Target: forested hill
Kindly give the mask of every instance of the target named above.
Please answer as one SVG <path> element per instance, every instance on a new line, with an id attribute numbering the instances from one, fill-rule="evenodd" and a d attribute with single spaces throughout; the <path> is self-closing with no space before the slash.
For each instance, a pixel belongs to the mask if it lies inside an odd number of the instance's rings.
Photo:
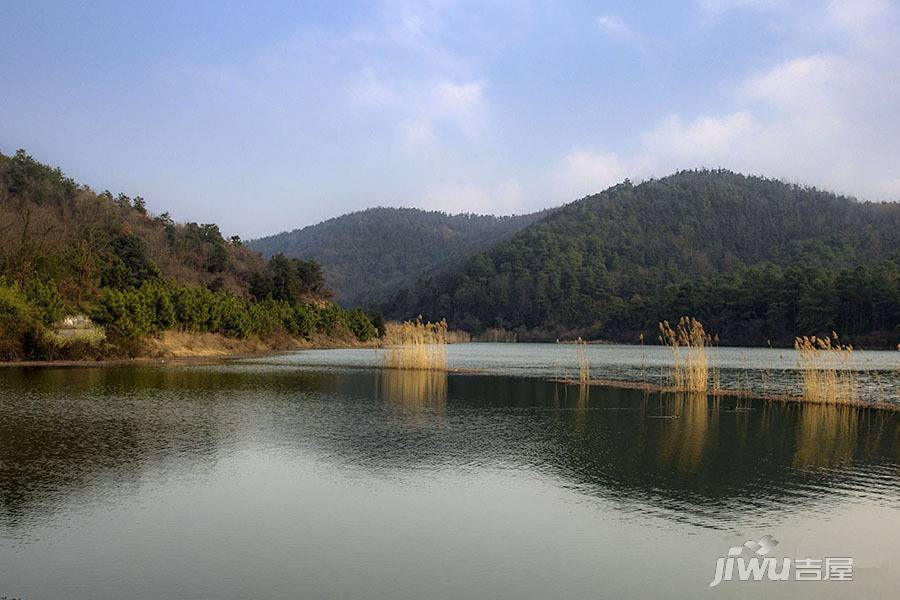
<path id="1" fill-rule="evenodd" d="M 9 157 L 0 153 L 0 360 L 63 358 L 94 358 L 142 354 L 150 338 L 166 332 L 215 334 L 230 338 L 258 340 L 273 344 L 320 335 L 335 339 L 368 340 L 377 333 L 374 322 L 362 310 L 349 312 L 328 301 L 320 267 L 315 262 L 276 256 L 267 261 L 236 238 L 224 238 L 215 224 L 175 223 L 167 214 L 149 215 L 142 198 L 95 191 L 65 176 L 60 169 L 41 164 L 22 150 Z M 102 327 L 89 337 L 61 337 L 56 334 L 64 317 L 89 317 L 94 326 Z"/>
<path id="2" fill-rule="evenodd" d="M 123 287 L 139 285 L 145 280 L 161 275 L 185 285 L 201 285 L 216 289 L 226 289 L 241 294 L 246 292 L 251 277 L 266 268 L 265 261 L 256 253 L 242 246 L 238 239 L 224 239 L 216 224 L 175 223 L 167 213 L 157 216 L 149 215 L 142 198 L 104 192 L 98 193 L 65 176 L 60 169 L 41 164 L 21 150 L 13 156 L 0 155 L 0 274 L 20 283 L 34 279 L 53 280 L 63 294 L 77 300 L 89 296 L 100 287 Z"/>
<path id="3" fill-rule="evenodd" d="M 637 341 L 640 331 L 655 339 L 656 322 L 688 314 L 700 318 L 728 344 L 789 343 L 795 334 L 841 332 L 867 343 L 894 346 L 900 333 L 900 279 L 897 272 L 900 253 L 900 204 L 863 203 L 814 189 L 721 171 L 687 171 L 635 186 L 627 182 L 565 206 L 518 233 L 457 265 L 402 290 L 384 308 L 389 316 L 447 317 L 451 325 L 477 332 L 493 326 L 518 331 L 521 339 L 580 334 L 592 338 Z"/>
<path id="4" fill-rule="evenodd" d="M 445 213 L 411 208 L 373 208 L 330 219 L 318 224 L 248 242 L 249 246 L 268 257 L 281 252 L 287 256 L 314 260 L 322 265 L 327 285 L 334 290 L 336 299 L 345 304 L 370 305 L 442 266 L 469 255 L 525 227 L 539 219 L 544 213 L 502 217 L 469 214 L 449 215 Z"/>

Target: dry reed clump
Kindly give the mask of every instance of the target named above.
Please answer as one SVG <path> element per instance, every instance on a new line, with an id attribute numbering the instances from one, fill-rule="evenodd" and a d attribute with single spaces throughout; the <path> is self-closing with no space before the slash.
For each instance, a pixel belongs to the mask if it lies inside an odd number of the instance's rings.
<path id="1" fill-rule="evenodd" d="M 445 320 L 435 323 L 425 322 L 419 317 L 415 322 L 409 321 L 402 323 L 388 323 L 384 338 L 384 354 L 383 365 L 388 368 L 430 370 L 445 371 L 447 367 L 446 348 L 448 341 L 448 328 Z"/>
<path id="2" fill-rule="evenodd" d="M 658 338 L 661 344 L 669 347 L 674 361 L 673 374 L 675 389 L 679 391 L 704 392 L 708 390 L 709 370 L 706 348 L 712 338 L 706 334 L 702 324 L 694 318 L 682 317 L 675 328 L 671 327 L 667 321 L 663 321 L 659 326 L 660 334 Z"/>
<path id="3" fill-rule="evenodd" d="M 472 341 L 472 336 L 467 332 L 459 330 L 450 330 L 448 329 L 446 333 L 446 344 L 455 344 L 468 343 Z"/>
<path id="4" fill-rule="evenodd" d="M 586 383 L 590 380 L 589 365 L 586 353 L 586 348 L 587 342 L 578 337 L 576 341 L 576 352 L 579 365 L 579 383 Z"/>
<path id="5" fill-rule="evenodd" d="M 831 337 L 802 336 L 796 338 L 794 346 L 798 353 L 798 364 L 803 381 L 804 397 L 809 401 L 839 403 L 849 403 L 858 401 L 858 375 L 853 369 L 853 345 L 842 345 L 836 332 L 832 332 Z"/>

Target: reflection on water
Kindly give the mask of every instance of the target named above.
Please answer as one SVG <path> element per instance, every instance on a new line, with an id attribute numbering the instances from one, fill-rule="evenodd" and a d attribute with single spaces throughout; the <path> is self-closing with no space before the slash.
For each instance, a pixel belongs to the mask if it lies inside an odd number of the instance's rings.
<path id="1" fill-rule="evenodd" d="M 710 428 L 710 419 L 717 417 L 718 411 L 711 418 L 709 400 L 706 394 L 690 393 L 679 393 L 667 397 L 664 403 L 664 417 L 674 419 L 661 437 L 659 448 L 659 456 L 660 464 L 669 466 L 680 472 L 695 472 L 701 464 L 706 446 L 716 446 L 715 434 L 719 431 L 717 427 Z"/>
<path id="2" fill-rule="evenodd" d="M 477 518 L 486 508 L 472 500 L 450 502 L 449 495 L 471 490 L 475 497 L 490 481 L 533 482 L 502 503 L 537 507 L 550 494 L 573 493 L 590 504 L 578 514 L 589 532 L 596 514 L 634 515 L 645 528 L 675 527 L 678 534 L 653 533 L 662 540 L 696 530 L 723 531 L 757 527 L 783 527 L 809 513 L 829 515 L 856 505 L 900 516 L 900 419 L 896 414 L 846 407 L 755 402 L 693 394 L 664 394 L 559 384 L 528 378 L 391 370 L 301 370 L 281 366 L 248 364 L 217 367 L 5 370 L 0 381 L 0 537 L 0 581 L 35 556 L 45 556 L 60 535 L 57 528 L 91 522 L 78 514 L 119 510 L 124 522 L 139 523 L 152 498 L 185 498 L 185 506 L 194 506 L 208 487 L 212 503 L 185 529 L 183 524 L 161 533 L 151 524 L 130 534 L 133 547 L 152 546 L 153 535 L 186 536 L 198 528 L 219 531 L 215 507 L 224 506 L 272 519 L 297 534 L 277 550 L 287 556 L 300 551 L 312 523 L 302 504 L 320 498 L 324 507 L 375 487 L 392 500 L 414 517 L 417 505 L 403 505 L 405 496 L 428 493 L 429 511 L 465 511 L 474 521 L 453 521 L 453 536 L 479 535 Z M 360 539 L 382 540 L 377 524 L 389 509 L 361 506 L 351 520 Z M 191 552 L 230 564 L 228 552 L 213 534 L 192 540 Z M 566 531 L 574 509 L 555 505 L 540 518 L 555 525 L 537 537 Z M 308 572 L 332 573 L 343 556 L 305 557 Z M 242 543 L 268 543 L 251 528 L 241 531 Z M 630 545 L 626 525 L 603 525 Z M 331 535 L 342 535 L 342 515 L 333 513 Z M 255 481 L 278 463 L 278 477 Z M 221 589 L 202 589 L 196 597 L 220 596 Z M 158 558 L 160 570 L 173 569 L 172 558 Z M 520 553 L 519 543 L 496 552 Z"/>
<path id="3" fill-rule="evenodd" d="M 753 501 L 770 505 L 802 495 L 811 481 L 830 480 L 835 486 L 831 496 L 809 495 L 810 505 L 835 499 L 854 486 L 870 486 L 893 499 L 870 473 L 897 467 L 899 419 L 893 414 L 842 406 L 772 403 L 709 397 L 703 394 L 660 394 L 501 377 L 449 375 L 430 371 L 386 370 L 375 372 L 320 373 L 221 368 L 6 371 L 0 428 L 3 442 L 0 491 L 4 524 L 15 527 L 30 510 L 47 509 L 92 485 L 126 492 L 145 471 L 201 470 L 248 440 L 264 438 L 270 446 L 314 451 L 344 464 L 358 463 L 373 469 L 413 469 L 418 464 L 454 466 L 513 464 L 564 477 L 584 493 L 679 510 L 673 517 L 715 527 L 733 516 L 734 502 L 765 478 L 768 494 Z M 395 427 L 412 421 L 421 426 L 414 431 Z"/>
<path id="4" fill-rule="evenodd" d="M 797 467 L 803 468 L 816 467 L 838 467 L 852 465 L 858 438 L 860 412 L 848 406 L 824 406 L 816 404 L 804 404 L 800 410 L 797 447 L 793 463 Z M 864 417 L 872 422 L 867 429 L 867 437 L 877 443 L 885 416 L 881 413 L 874 413 Z"/>
<path id="5" fill-rule="evenodd" d="M 436 413 L 443 412 L 447 403 L 448 374 L 444 371 L 395 369 L 385 369 L 377 371 L 378 387 L 383 400 L 413 412 L 421 412 L 426 410 Z"/>
<path id="6" fill-rule="evenodd" d="M 448 345 L 447 360 L 450 368 L 476 371 L 488 374 L 511 375 L 552 379 L 579 379 L 579 363 L 575 345 L 527 343 L 517 344 L 470 343 Z M 776 394 L 801 394 L 803 390 L 796 351 L 792 349 L 714 347 L 710 349 L 711 380 L 722 388 Z M 609 380 L 636 381 L 665 385 L 672 381 L 671 354 L 665 346 L 621 345 L 592 345 L 583 347 L 592 377 Z M 861 400 L 900 402 L 900 351 L 864 351 L 856 349 L 849 365 L 855 372 Z M 374 367 L 382 364 L 381 351 L 376 349 L 337 350 L 315 350 L 253 360 L 260 364 L 299 367 Z"/>

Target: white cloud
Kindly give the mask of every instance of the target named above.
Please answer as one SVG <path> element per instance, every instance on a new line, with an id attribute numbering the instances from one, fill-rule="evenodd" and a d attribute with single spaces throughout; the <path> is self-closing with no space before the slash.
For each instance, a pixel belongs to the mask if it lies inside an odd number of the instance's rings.
<path id="1" fill-rule="evenodd" d="M 743 110 L 720 118 L 702 117 L 686 125 L 677 115 L 668 116 L 654 128 L 641 135 L 641 146 L 637 152 L 624 157 L 612 152 L 597 152 L 581 149 L 572 150 L 556 165 L 551 174 L 551 183 L 554 190 L 568 200 L 599 192 L 628 178 L 637 181 L 654 176 L 666 175 L 676 170 L 693 166 L 716 167 L 754 126 L 750 114 Z"/>
<path id="2" fill-rule="evenodd" d="M 367 69 L 360 78 L 358 82 L 352 83 L 349 87 L 349 92 L 353 100 L 361 104 L 368 105 L 375 107 L 383 107 L 393 105 L 400 101 L 397 92 L 383 81 L 379 79 L 372 69 Z"/>
<path id="3" fill-rule="evenodd" d="M 522 203 L 523 193 L 521 184 L 515 178 L 487 187 L 472 184 L 450 185 L 439 185 L 426 190 L 422 206 L 427 209 L 444 211 L 450 213 L 476 213 L 511 214 L 523 212 L 524 207 Z"/>
<path id="4" fill-rule="evenodd" d="M 410 3 L 402 2 L 384 4 L 385 19 L 348 37 L 348 43 L 360 51 L 359 60 L 364 66 L 347 86 L 347 93 L 351 101 L 374 113 L 371 118 L 392 125 L 399 134 L 402 148 L 408 149 L 442 142 L 444 136 L 461 134 L 468 138 L 478 137 L 485 131 L 487 110 L 486 85 L 484 78 L 473 76 L 473 68 L 442 43 L 442 32 L 445 27 L 444 14 L 453 7 L 439 3 Z M 378 60 L 378 56 L 390 56 L 390 60 Z"/>
<path id="5" fill-rule="evenodd" d="M 612 37 L 620 39 L 630 39 L 635 37 L 634 31 L 620 18 L 611 14 L 605 14 L 598 17 L 596 22 L 599 29 Z"/>
<path id="6" fill-rule="evenodd" d="M 643 155 L 638 162 L 648 167 L 650 163 L 665 165 L 669 168 L 675 168 L 684 162 L 701 163 L 707 166 L 717 166 L 708 161 L 715 161 L 728 154 L 741 137 L 748 135 L 753 130 L 753 119 L 749 111 L 740 111 L 721 117 L 703 116 L 686 125 L 678 115 L 671 115 L 655 128 L 642 136 Z"/>
<path id="7" fill-rule="evenodd" d="M 837 27 L 849 31 L 861 31 L 865 32 L 880 20 L 888 16 L 891 10 L 891 4 L 886 0 L 833 0 L 828 2 L 825 14 L 828 22 Z"/>
<path id="8" fill-rule="evenodd" d="M 457 126 L 468 135 L 475 136 L 479 132 L 484 114 L 485 103 L 483 91 L 485 85 L 480 81 L 473 81 L 457 83 L 445 80 L 437 82 L 434 86 L 432 92 L 432 101 L 429 105 L 434 109 L 429 111 L 433 118 L 445 120 Z"/>
<path id="9" fill-rule="evenodd" d="M 699 0 L 698 4 L 703 11 L 714 13 L 720 13 L 731 10 L 738 9 L 748 9 L 759 10 L 770 9 L 785 5 L 785 0 Z"/>
<path id="10" fill-rule="evenodd" d="M 431 120 L 421 116 L 416 116 L 400 122 L 398 126 L 405 145 L 412 149 L 432 144 L 436 139 L 436 135 Z"/>
<path id="11" fill-rule="evenodd" d="M 475 138 L 481 135 L 485 127 L 487 104 L 484 95 L 484 83 L 480 81 L 454 81 L 445 79 L 408 83 L 403 85 L 388 83 L 377 78 L 368 72 L 359 83 L 350 87 L 350 93 L 354 101 L 380 113 L 382 117 L 394 117 L 405 146 L 412 149 L 437 142 L 441 132 L 460 133 L 469 138 Z"/>
<path id="12" fill-rule="evenodd" d="M 581 149 L 575 149 L 566 155 L 555 168 L 551 175 L 550 183 L 556 194 L 568 201 L 598 192 L 621 181 L 633 173 L 635 165 L 624 163 L 616 153 L 597 153 Z"/>
<path id="13" fill-rule="evenodd" d="M 733 90 L 731 110 L 688 118 L 673 113 L 639 136 L 639 144 L 633 152 L 618 154 L 602 148 L 574 150 L 562 158 L 552 171 L 557 190 L 567 190 L 566 200 L 594 192 L 627 177 L 638 180 L 687 168 L 722 167 L 798 181 L 873 200 L 900 199 L 900 124 L 895 117 L 900 101 L 900 41 L 890 33 L 898 20 L 898 10 L 884 2 L 863 0 L 856 2 L 830 2 L 815 19 L 806 14 L 796 16 L 795 26 L 842 41 L 830 52 L 796 56 L 746 76 Z M 700 3 L 707 9 L 725 10 L 737 7 L 769 8 L 775 4 L 766 2 L 709 2 Z"/>
<path id="14" fill-rule="evenodd" d="M 834 95 L 851 83 L 847 61 L 838 57 L 829 55 L 813 55 L 789 60 L 762 73 L 751 77 L 739 88 L 739 92 L 749 98 L 767 102 L 783 110 L 806 110 L 831 103 Z"/>

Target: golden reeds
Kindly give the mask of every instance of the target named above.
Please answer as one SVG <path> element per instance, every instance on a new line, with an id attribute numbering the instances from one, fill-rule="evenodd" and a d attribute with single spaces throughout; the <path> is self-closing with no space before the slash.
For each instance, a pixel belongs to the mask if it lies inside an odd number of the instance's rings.
<path id="1" fill-rule="evenodd" d="M 679 391 L 700 392 L 706 392 L 708 388 L 709 370 L 706 347 L 712 339 L 706 333 L 701 323 L 694 318 L 682 317 L 673 329 L 666 320 L 659 324 L 660 333 L 659 338 L 660 343 L 668 347 L 672 354 L 674 365 L 673 370 L 674 388 Z"/>
<path id="2" fill-rule="evenodd" d="M 448 342 L 448 332 L 447 323 L 443 320 L 437 323 L 425 322 L 419 317 L 415 322 L 393 323 L 387 324 L 384 339 L 384 349 L 383 366 L 387 368 L 447 371 L 446 347 Z"/>
<path id="3" fill-rule="evenodd" d="M 646 372 L 646 359 L 645 340 L 645 336 L 643 332 L 640 332 L 639 336 L 639 340 L 641 348 L 641 372 L 640 379 L 642 382 L 646 381 L 645 370 Z"/>
<path id="4" fill-rule="evenodd" d="M 837 333 L 833 332 L 830 337 L 804 336 L 796 338 L 794 346 L 798 353 L 798 364 L 802 379 L 805 399 L 818 402 L 847 403 L 858 401 L 858 375 L 853 369 L 853 346 L 841 344 Z"/>
<path id="5" fill-rule="evenodd" d="M 586 348 L 587 342 L 578 337 L 576 341 L 576 352 L 579 365 L 579 382 L 583 384 L 590 381 L 589 365 L 586 353 Z"/>

